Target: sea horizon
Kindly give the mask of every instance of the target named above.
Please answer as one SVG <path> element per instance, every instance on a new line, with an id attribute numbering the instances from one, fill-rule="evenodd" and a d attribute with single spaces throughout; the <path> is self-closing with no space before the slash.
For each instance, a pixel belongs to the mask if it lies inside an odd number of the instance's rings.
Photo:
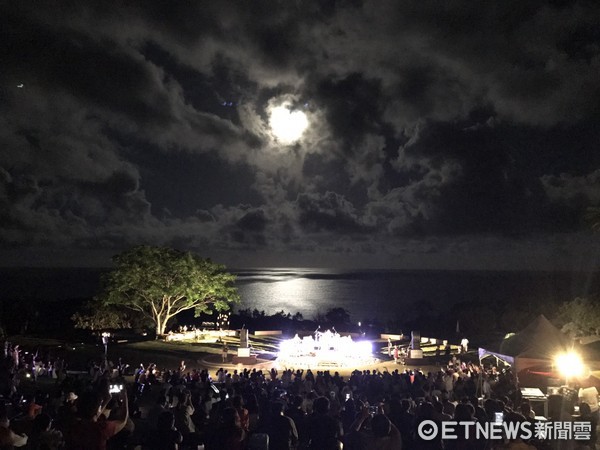
<path id="1" fill-rule="evenodd" d="M 495 304 L 499 302 L 539 305 L 549 301 L 566 301 L 600 292 L 600 271 L 552 271 L 542 270 L 520 271 L 496 270 L 472 270 L 378 269 L 356 270 L 303 267 L 254 267 L 228 270 L 238 276 L 236 283 L 242 301 L 234 307 L 235 311 L 246 309 L 264 311 L 267 315 L 282 311 L 289 314 L 301 313 L 305 319 L 311 319 L 335 307 L 340 307 L 350 312 L 353 322 L 407 316 L 413 309 L 425 304 L 438 311 L 446 310 L 458 303 L 467 302 Z M 8 298 L 62 300 L 90 298 L 99 293 L 101 275 L 111 268 L 45 268 L 0 268 L 0 291 L 3 299 Z"/>

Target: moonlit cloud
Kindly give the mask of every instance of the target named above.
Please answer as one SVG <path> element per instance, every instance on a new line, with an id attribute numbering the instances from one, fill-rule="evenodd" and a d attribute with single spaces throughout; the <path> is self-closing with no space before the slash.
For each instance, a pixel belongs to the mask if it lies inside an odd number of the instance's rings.
<path id="1" fill-rule="evenodd" d="M 600 88 L 598 77 L 600 8 L 592 2 L 503 2 L 490 7 L 458 0 L 445 3 L 408 1 L 276 2 L 262 0 L 251 2 L 172 3 L 136 2 L 110 7 L 88 0 L 73 5 L 3 4 L 0 8 L 0 61 L 0 243 L 5 251 L 35 265 L 37 253 L 49 264 L 53 253 L 66 249 L 84 265 L 87 254 L 106 255 L 141 242 L 188 248 L 233 264 L 318 264 L 415 267 L 570 268 L 582 248 L 597 246 L 598 237 L 589 235 L 581 219 L 586 207 L 600 203 L 598 151 Z M 285 104 L 284 120 L 306 117 L 293 138 L 274 137 L 273 112 Z"/>

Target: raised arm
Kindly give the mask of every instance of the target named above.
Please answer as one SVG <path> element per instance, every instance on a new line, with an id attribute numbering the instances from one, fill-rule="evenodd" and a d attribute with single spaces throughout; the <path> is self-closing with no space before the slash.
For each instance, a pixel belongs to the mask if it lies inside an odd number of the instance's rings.
<path id="1" fill-rule="evenodd" d="M 128 400 L 128 396 L 127 391 L 125 388 L 120 394 L 123 398 L 123 402 L 124 416 L 122 420 L 118 421 L 116 421 L 115 434 L 119 433 L 126 425 L 128 421 L 129 417 Z"/>

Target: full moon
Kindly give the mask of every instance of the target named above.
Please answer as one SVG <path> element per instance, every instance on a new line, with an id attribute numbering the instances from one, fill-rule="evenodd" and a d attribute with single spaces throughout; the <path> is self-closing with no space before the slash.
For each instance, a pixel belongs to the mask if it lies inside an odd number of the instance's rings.
<path id="1" fill-rule="evenodd" d="M 269 124 L 277 140 L 284 143 L 292 143 L 298 140 L 302 135 L 308 125 L 308 120 L 306 115 L 301 111 L 291 111 L 284 105 L 271 108 Z"/>

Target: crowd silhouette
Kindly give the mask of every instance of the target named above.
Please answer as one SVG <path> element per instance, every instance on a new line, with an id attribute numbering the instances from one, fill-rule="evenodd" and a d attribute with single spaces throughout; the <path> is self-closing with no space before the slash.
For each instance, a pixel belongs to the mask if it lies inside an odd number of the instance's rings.
<path id="1" fill-rule="evenodd" d="M 214 372 L 187 368 L 184 360 L 177 368 L 161 370 L 155 364 L 141 365 L 128 377 L 124 378 L 127 365 L 120 361 L 115 365 L 104 359 L 90 365 L 86 375 L 73 375 L 64 371 L 50 383 L 51 389 L 24 396 L 20 389 L 19 379 L 36 369 L 23 353 L 9 345 L 0 366 L 0 449 L 19 448 L 41 450 L 65 449 L 69 450 L 120 449 L 176 450 L 332 449 L 500 449 L 554 448 L 552 443 L 534 439 L 526 443 L 518 439 L 493 441 L 473 439 L 444 440 L 441 436 L 425 441 L 417 431 L 419 424 L 426 420 L 438 423 L 449 420 L 484 423 L 496 420 L 499 412 L 506 422 L 535 421 L 530 403 L 521 399 L 512 373 L 460 361 L 455 357 L 437 371 L 429 372 L 404 368 L 391 370 L 355 370 L 346 378 L 337 372 L 287 369 L 283 370 L 223 367 Z M 597 419 L 583 403 L 580 416 L 594 425 L 589 439 L 564 448 L 595 449 Z"/>

